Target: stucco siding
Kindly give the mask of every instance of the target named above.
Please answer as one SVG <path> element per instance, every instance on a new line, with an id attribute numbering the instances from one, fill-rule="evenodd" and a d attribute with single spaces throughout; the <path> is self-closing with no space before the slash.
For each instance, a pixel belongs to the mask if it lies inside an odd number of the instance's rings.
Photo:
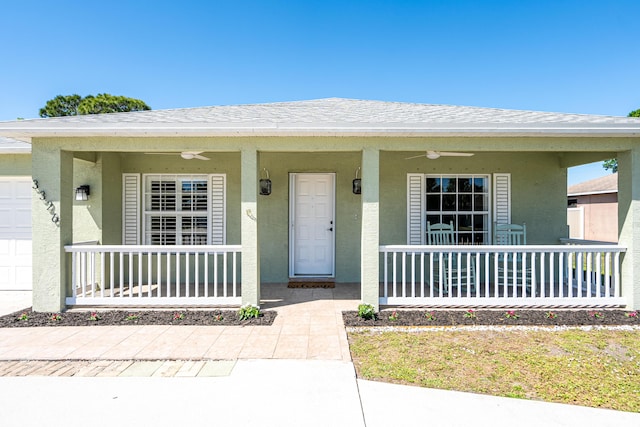
<path id="1" fill-rule="evenodd" d="M 31 154 L 0 154 L 0 176 L 31 176 Z"/>
<path id="2" fill-rule="evenodd" d="M 76 201 L 74 193 L 73 208 L 73 243 L 95 241 L 102 242 L 102 236 L 103 216 L 102 207 L 103 205 L 102 161 L 90 162 L 77 159 L 73 160 L 73 188 L 67 191 L 75 192 L 75 189 L 81 185 L 90 185 L 90 193 L 89 200 L 85 201 Z"/>

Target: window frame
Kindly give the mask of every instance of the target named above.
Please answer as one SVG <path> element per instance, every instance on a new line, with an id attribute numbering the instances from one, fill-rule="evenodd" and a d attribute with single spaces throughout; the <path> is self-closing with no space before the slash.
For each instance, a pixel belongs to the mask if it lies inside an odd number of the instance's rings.
<path id="1" fill-rule="evenodd" d="M 459 174 L 438 174 L 424 173 L 423 182 L 424 203 L 422 211 L 424 217 L 425 231 L 423 239 L 426 243 L 426 223 L 429 216 L 437 215 L 441 218 L 448 216 L 454 217 L 454 225 L 456 242 L 459 244 L 480 244 L 475 242 L 474 237 L 479 234 L 483 235 L 483 245 L 491 244 L 492 197 L 491 175 L 486 173 L 480 174 L 467 173 Z M 473 189 L 475 178 L 481 178 L 486 180 L 485 186 L 486 192 L 482 192 L 487 198 L 484 203 L 485 209 L 480 211 L 475 210 L 475 202 L 474 197 L 477 193 Z M 486 228 L 481 231 L 473 231 L 474 215 L 486 215 Z M 459 216 L 467 215 L 471 216 L 472 231 L 460 231 Z M 440 196 L 440 205 L 438 210 L 428 210 L 428 196 L 436 194 Z M 460 195 L 469 195 L 471 198 L 471 210 L 460 210 Z M 455 199 L 455 210 L 444 210 L 444 195 L 453 195 Z M 430 179 L 440 179 L 440 191 L 436 192 L 430 193 L 426 182 Z M 460 179 L 472 179 L 472 186 L 470 192 L 462 192 L 458 186 Z M 442 186 L 445 179 L 453 179 L 456 183 L 456 187 L 455 191 L 451 192 L 443 190 Z M 460 243 L 461 235 L 467 235 L 471 236 L 471 243 Z"/>
<path id="2" fill-rule="evenodd" d="M 486 211 L 477 211 L 487 215 L 487 228 L 481 232 L 487 236 L 483 245 L 493 244 L 492 239 L 493 222 L 496 217 L 496 190 L 495 185 L 497 175 L 507 175 L 510 183 L 510 174 L 480 173 L 410 173 L 406 174 L 407 180 L 407 203 L 406 207 L 407 219 L 406 225 L 407 230 L 406 237 L 407 245 L 426 245 L 427 239 L 426 231 L 427 213 L 427 178 L 482 178 L 486 179 L 487 192 Z M 474 215 L 473 205 L 471 211 L 459 211 L 456 204 L 456 211 L 442 211 L 442 204 L 438 215 L 449 215 L 469 214 Z M 510 203 L 510 187 L 506 196 Z M 456 222 L 456 240 L 458 239 L 457 220 Z M 456 195 L 460 194 L 456 190 Z"/>
<path id="3" fill-rule="evenodd" d="M 212 245 L 212 206 L 213 202 L 212 191 L 212 176 L 224 176 L 224 174 L 165 174 L 151 173 L 142 175 L 141 196 L 142 211 L 141 226 L 142 231 L 141 235 L 142 241 L 146 245 L 170 246 L 174 244 L 180 246 L 198 246 L 204 243 L 184 243 L 183 218 L 187 217 L 200 218 L 206 218 L 206 245 Z M 152 204 L 152 182 L 156 180 L 162 182 L 175 182 L 175 210 L 152 210 L 150 205 Z M 184 203 L 183 195 L 199 193 L 183 193 L 183 184 L 191 182 L 203 181 L 207 184 L 204 194 L 206 198 L 206 210 L 181 210 Z M 153 243 L 150 239 L 154 232 L 150 229 L 153 216 L 164 218 L 175 218 L 175 244 Z M 193 233 L 191 238 L 197 238 L 201 233 Z M 223 191 L 223 196 L 226 200 L 226 185 Z"/>

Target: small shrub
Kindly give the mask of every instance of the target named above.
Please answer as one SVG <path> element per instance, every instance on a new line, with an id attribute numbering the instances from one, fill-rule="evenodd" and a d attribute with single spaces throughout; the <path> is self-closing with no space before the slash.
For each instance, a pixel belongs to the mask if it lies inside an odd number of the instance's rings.
<path id="1" fill-rule="evenodd" d="M 98 321 L 100 318 L 97 312 L 91 312 L 88 320 L 91 321 Z"/>
<path id="2" fill-rule="evenodd" d="M 464 316 L 466 318 L 474 319 L 477 317 L 476 312 L 476 310 L 470 309 L 465 311 Z"/>
<path id="3" fill-rule="evenodd" d="M 214 320 L 220 322 L 218 321 L 222 321 L 224 318 L 222 314 L 215 314 L 214 316 Z"/>
<path id="4" fill-rule="evenodd" d="M 184 314 L 180 312 L 175 312 L 173 315 L 173 319 L 174 321 L 179 320 L 183 320 L 184 318 Z"/>
<path id="5" fill-rule="evenodd" d="M 28 314 L 25 312 L 23 312 L 18 318 L 18 320 L 23 321 L 27 321 L 29 318 Z"/>
<path id="6" fill-rule="evenodd" d="M 55 322 L 60 321 L 62 320 L 62 316 L 58 313 L 53 313 L 50 318 L 50 320 Z"/>
<path id="7" fill-rule="evenodd" d="M 558 315 L 556 313 L 549 311 L 545 313 L 545 317 L 548 319 L 556 319 Z"/>
<path id="8" fill-rule="evenodd" d="M 134 321 L 139 319 L 139 316 L 137 314 L 133 314 L 131 313 L 126 316 L 125 320 L 130 321 Z"/>
<path id="9" fill-rule="evenodd" d="M 388 318 L 390 321 L 394 321 L 398 320 L 398 315 L 396 311 L 394 310 L 389 316 Z"/>
<path id="10" fill-rule="evenodd" d="M 375 311 L 374 307 L 370 304 L 360 304 L 358 307 L 358 317 L 359 317 L 365 320 L 370 320 L 375 318 Z"/>
<path id="11" fill-rule="evenodd" d="M 603 312 L 597 311 L 590 311 L 588 314 L 589 317 L 597 319 L 600 319 L 605 317 Z"/>
<path id="12" fill-rule="evenodd" d="M 520 317 L 514 310 L 510 310 L 506 312 L 504 316 L 507 319 L 517 319 Z"/>
<path id="13" fill-rule="evenodd" d="M 629 318 L 638 318 L 638 312 L 636 311 L 631 311 L 633 312 L 629 312 L 625 313 L 625 316 Z"/>
<path id="14" fill-rule="evenodd" d="M 426 312 L 425 314 L 425 318 L 429 321 L 434 321 L 436 320 L 436 316 L 435 312 L 431 311 L 432 312 Z"/>
<path id="15" fill-rule="evenodd" d="M 239 319 L 242 320 L 247 320 L 253 318 L 258 318 L 260 314 L 260 307 L 252 304 L 247 304 L 242 306 L 239 310 L 237 314 Z"/>

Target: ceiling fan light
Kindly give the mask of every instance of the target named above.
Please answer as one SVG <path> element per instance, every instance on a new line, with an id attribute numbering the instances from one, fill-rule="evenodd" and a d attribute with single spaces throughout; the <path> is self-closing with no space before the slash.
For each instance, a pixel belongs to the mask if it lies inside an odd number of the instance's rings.
<path id="1" fill-rule="evenodd" d="M 432 151 L 428 151 L 426 155 L 427 158 L 432 160 L 437 159 L 441 156 L 440 155 L 438 152 Z"/>
<path id="2" fill-rule="evenodd" d="M 194 158 L 196 156 L 192 153 L 186 152 L 182 152 L 181 155 L 182 158 L 186 160 L 190 160 Z"/>

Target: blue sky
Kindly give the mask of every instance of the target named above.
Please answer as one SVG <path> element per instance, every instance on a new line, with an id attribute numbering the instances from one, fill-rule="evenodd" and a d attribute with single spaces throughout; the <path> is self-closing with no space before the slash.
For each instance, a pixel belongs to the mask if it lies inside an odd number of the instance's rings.
<path id="1" fill-rule="evenodd" d="M 3 4 L 0 20 L 0 120 L 35 117 L 46 101 L 60 94 L 95 94 L 104 92 L 138 98 L 157 109 L 339 97 L 623 116 L 640 107 L 640 85 L 636 77 L 640 64 L 640 4 L 637 0 L 581 1 L 382 1 L 213 1 L 130 1 L 111 0 L 107 2 L 23 0 Z M 576 182 L 605 172 L 597 165 L 583 178 L 572 177 Z"/>

